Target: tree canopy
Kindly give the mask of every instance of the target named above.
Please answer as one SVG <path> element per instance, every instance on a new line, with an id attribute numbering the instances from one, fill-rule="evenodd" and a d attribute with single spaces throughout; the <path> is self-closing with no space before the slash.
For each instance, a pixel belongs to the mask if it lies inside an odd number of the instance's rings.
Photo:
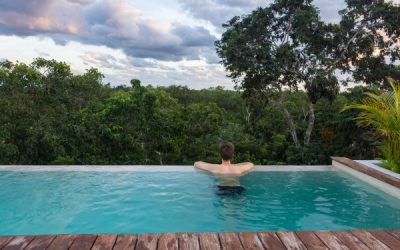
<path id="1" fill-rule="evenodd" d="M 192 165 L 194 161 L 201 160 L 219 162 L 217 144 L 223 140 L 231 140 L 237 148 L 234 161 L 252 161 L 258 164 L 297 164 L 303 162 L 290 139 L 290 131 L 285 125 L 285 119 L 279 107 L 267 105 L 255 99 L 250 103 L 241 98 L 242 92 L 217 88 L 194 90 L 181 86 L 159 87 L 144 86 L 139 80 L 134 79 L 126 87 L 113 87 L 102 83 L 102 74 L 95 69 L 89 69 L 82 75 L 73 74 L 67 64 L 39 58 L 29 65 L 22 63 L 1 63 L 0 68 L 0 164 L 180 164 Z M 316 128 L 313 132 L 314 141 L 310 145 L 310 149 L 305 162 L 309 164 L 329 164 L 331 155 L 340 155 L 358 158 L 370 158 L 376 154 L 369 130 L 357 127 L 352 119 L 357 111 L 339 113 L 345 104 L 362 99 L 366 87 L 358 87 L 335 98 L 331 104 L 324 100 L 316 104 L 315 109 Z M 301 91 L 290 93 L 286 91 L 286 102 L 299 129 L 305 128 L 303 107 L 307 104 L 306 92 Z"/>
<path id="2" fill-rule="evenodd" d="M 386 76 L 398 76 L 399 69 L 394 63 L 400 58 L 398 41 L 400 25 L 395 17 L 400 12 L 400 8 L 382 0 L 376 1 L 363 1 L 357 0 L 347 1 L 348 7 L 340 12 L 342 19 L 340 23 L 326 23 L 321 20 L 318 9 L 313 5 L 311 0 L 275 0 L 272 4 L 264 8 L 258 8 L 250 14 L 233 18 L 224 25 L 225 31 L 220 40 L 216 41 L 217 52 L 223 64 L 246 98 L 251 99 L 257 98 L 264 99 L 267 105 L 275 105 L 281 109 L 290 132 L 293 142 L 304 160 L 310 144 L 315 124 L 315 104 L 322 99 L 327 99 L 332 103 L 339 91 L 338 71 L 346 74 L 352 79 L 342 79 L 342 83 L 346 84 L 350 81 L 383 84 Z M 286 99 L 287 93 L 297 92 L 301 89 L 305 91 L 308 100 L 305 118 L 307 125 L 304 130 L 300 130 L 294 119 Z M 299 135 L 303 135 L 303 142 L 299 140 Z"/>

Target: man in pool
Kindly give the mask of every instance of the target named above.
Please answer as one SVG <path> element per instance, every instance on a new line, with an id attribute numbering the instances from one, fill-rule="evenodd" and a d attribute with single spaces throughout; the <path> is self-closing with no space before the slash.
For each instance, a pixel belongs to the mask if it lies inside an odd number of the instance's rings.
<path id="1" fill-rule="evenodd" d="M 195 162 L 194 165 L 195 168 L 207 171 L 213 174 L 218 177 L 218 187 L 220 191 L 226 191 L 230 192 L 241 193 L 244 189 L 240 185 L 240 181 L 239 177 L 243 175 L 249 171 L 254 168 L 254 164 L 249 162 L 234 164 L 231 163 L 234 153 L 234 146 L 231 142 L 223 141 L 219 146 L 219 152 L 221 159 L 221 164 L 212 164 L 200 161 Z"/>

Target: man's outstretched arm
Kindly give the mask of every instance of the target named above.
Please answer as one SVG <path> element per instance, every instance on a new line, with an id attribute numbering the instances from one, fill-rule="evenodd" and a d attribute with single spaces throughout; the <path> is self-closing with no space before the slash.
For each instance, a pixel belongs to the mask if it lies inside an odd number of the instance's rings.
<path id="1" fill-rule="evenodd" d="M 194 167 L 199 169 L 208 171 L 213 172 L 213 171 L 215 168 L 215 164 L 212 164 L 201 161 L 197 161 L 194 163 Z"/>
<path id="2" fill-rule="evenodd" d="M 247 172 L 253 169 L 254 168 L 254 164 L 250 162 L 245 162 L 243 163 L 235 164 L 235 165 L 240 167 L 242 171 L 243 172 Z"/>

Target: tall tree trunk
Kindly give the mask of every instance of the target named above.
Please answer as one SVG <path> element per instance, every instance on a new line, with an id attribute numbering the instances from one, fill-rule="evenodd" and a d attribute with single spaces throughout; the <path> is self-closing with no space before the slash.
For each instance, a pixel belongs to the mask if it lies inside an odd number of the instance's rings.
<path id="1" fill-rule="evenodd" d="M 304 145 L 305 147 L 309 146 L 310 142 L 311 135 L 313 130 L 315 121 L 314 105 L 311 101 L 309 104 L 309 113 L 307 129 L 304 136 Z"/>
<path id="2" fill-rule="evenodd" d="M 292 139 L 295 144 L 296 148 L 300 150 L 302 153 L 302 147 L 300 143 L 299 142 L 295 125 L 292 117 L 290 113 L 286 107 L 281 102 L 281 108 L 282 108 L 285 119 L 289 127 L 289 131 L 291 135 Z"/>

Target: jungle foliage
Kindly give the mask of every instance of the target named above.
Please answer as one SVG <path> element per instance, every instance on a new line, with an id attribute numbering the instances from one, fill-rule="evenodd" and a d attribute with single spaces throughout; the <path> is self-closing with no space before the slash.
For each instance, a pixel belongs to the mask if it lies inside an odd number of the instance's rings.
<path id="1" fill-rule="evenodd" d="M 4 62 L 0 65 L 0 164 L 191 164 L 197 160 L 218 162 L 217 145 L 222 140 L 230 140 L 236 145 L 237 151 L 235 161 L 252 161 L 258 164 L 328 164 L 332 155 L 346 156 L 359 159 L 376 157 L 375 135 L 369 130 L 357 127 L 353 119 L 359 112 L 355 110 L 340 112 L 344 105 L 362 100 L 365 90 L 372 91 L 370 87 L 356 87 L 338 95 L 334 100 L 320 99 L 315 105 L 315 126 L 311 143 L 302 159 L 291 140 L 290 133 L 280 108 L 266 104 L 260 99 L 242 99 L 242 92 L 226 90 L 220 87 L 200 90 L 193 90 L 183 86 L 158 87 L 142 86 L 139 80 L 132 80 L 129 86 L 112 87 L 102 82 L 103 75 L 95 69 L 89 69 L 82 75 L 73 74 L 66 63 L 38 58 L 31 64 Z M 299 134 L 305 133 L 307 126 L 307 94 L 302 91 L 287 93 L 286 104 L 296 122 Z"/>

